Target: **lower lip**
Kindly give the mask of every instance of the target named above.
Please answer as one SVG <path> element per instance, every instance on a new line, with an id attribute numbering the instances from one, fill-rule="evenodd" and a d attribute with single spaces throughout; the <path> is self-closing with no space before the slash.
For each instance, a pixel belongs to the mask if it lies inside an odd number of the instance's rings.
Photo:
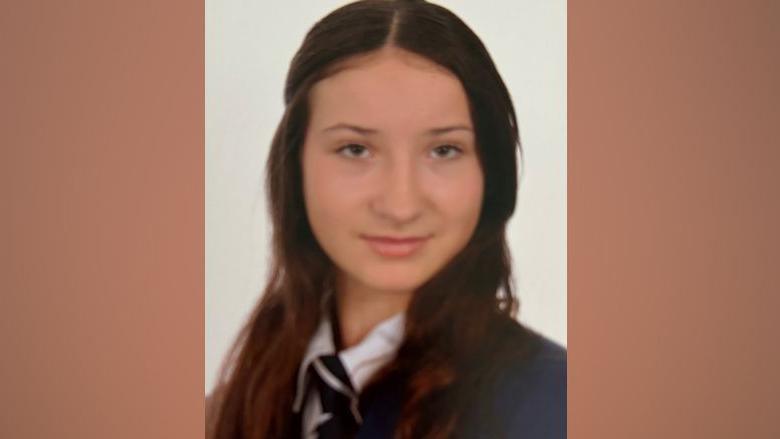
<path id="1" fill-rule="evenodd" d="M 385 240 L 368 239 L 364 238 L 372 249 L 381 256 L 388 257 L 406 257 L 412 255 L 421 248 L 428 239 L 428 238 L 419 239 L 411 241 L 394 242 Z"/>

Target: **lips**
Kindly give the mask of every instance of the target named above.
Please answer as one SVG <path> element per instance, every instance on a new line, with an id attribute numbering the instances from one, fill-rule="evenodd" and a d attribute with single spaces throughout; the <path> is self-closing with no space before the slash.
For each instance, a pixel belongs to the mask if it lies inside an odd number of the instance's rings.
<path id="1" fill-rule="evenodd" d="M 419 250 L 428 240 L 430 236 L 395 237 L 381 236 L 361 236 L 375 252 L 384 257 L 406 257 L 410 256 Z"/>

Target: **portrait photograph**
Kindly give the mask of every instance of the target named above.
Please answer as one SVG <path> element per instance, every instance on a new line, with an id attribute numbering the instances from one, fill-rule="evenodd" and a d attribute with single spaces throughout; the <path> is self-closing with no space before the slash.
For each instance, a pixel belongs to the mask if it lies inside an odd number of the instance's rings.
<path id="1" fill-rule="evenodd" d="M 206 6 L 206 128 L 205 381 L 207 438 L 562 438 L 566 436 L 567 355 L 566 176 L 566 1 L 503 2 L 365 0 L 269 3 L 207 1 Z"/>

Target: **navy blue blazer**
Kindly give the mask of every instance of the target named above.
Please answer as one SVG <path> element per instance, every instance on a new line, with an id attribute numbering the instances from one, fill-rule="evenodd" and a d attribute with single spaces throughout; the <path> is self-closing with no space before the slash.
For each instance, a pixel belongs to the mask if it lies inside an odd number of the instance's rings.
<path id="1" fill-rule="evenodd" d="M 467 410 L 453 436 L 459 439 L 499 439 L 503 438 L 538 439 L 565 439 L 567 432 L 567 357 L 566 350 L 543 336 L 529 331 L 531 344 L 535 346 L 527 358 L 508 361 L 498 361 L 500 371 L 494 387 L 482 392 L 482 397 L 472 402 L 471 410 Z M 378 386 L 371 396 L 361 399 L 361 410 L 363 421 L 356 439 L 391 439 L 400 414 L 402 385 L 389 380 Z M 207 432 L 214 420 L 208 397 L 207 402 Z M 300 419 L 295 419 L 293 431 L 295 436 L 300 432 Z M 488 353 L 479 361 L 492 361 Z M 520 329 L 520 325 L 514 324 L 514 330 Z M 508 342 L 512 342 L 513 335 L 509 335 Z M 510 331 L 517 334 L 521 331 Z"/>
<path id="2" fill-rule="evenodd" d="M 485 392 L 485 397 L 473 402 L 472 410 L 468 410 L 453 436 L 462 439 L 488 439 L 511 438 L 534 439 L 565 439 L 567 432 L 567 354 L 563 347 L 540 335 L 532 332 L 536 348 L 528 358 L 503 365 L 495 388 Z M 369 401 L 361 402 L 361 410 L 364 414 L 364 421 L 356 439 L 390 439 L 399 416 L 401 401 L 398 383 L 388 383 Z"/>

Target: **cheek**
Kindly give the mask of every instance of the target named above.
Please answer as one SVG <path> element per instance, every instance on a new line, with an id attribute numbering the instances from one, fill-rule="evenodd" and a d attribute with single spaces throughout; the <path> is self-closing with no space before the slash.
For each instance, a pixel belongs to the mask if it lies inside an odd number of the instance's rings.
<path id="1" fill-rule="evenodd" d="M 309 157 L 304 155 L 302 166 L 304 199 L 307 213 L 312 227 L 319 236 L 326 236 L 330 233 L 349 228 L 349 212 L 354 212 L 358 199 L 358 194 L 353 190 L 354 186 L 347 183 L 333 167 L 333 162 L 316 157 Z"/>
<path id="2" fill-rule="evenodd" d="M 457 173 L 457 178 L 448 178 L 446 182 L 439 183 L 433 193 L 437 200 L 440 210 L 445 217 L 445 221 L 449 222 L 453 227 L 464 228 L 473 228 L 476 224 L 481 210 L 483 194 L 483 181 L 481 169 L 476 163 Z"/>

